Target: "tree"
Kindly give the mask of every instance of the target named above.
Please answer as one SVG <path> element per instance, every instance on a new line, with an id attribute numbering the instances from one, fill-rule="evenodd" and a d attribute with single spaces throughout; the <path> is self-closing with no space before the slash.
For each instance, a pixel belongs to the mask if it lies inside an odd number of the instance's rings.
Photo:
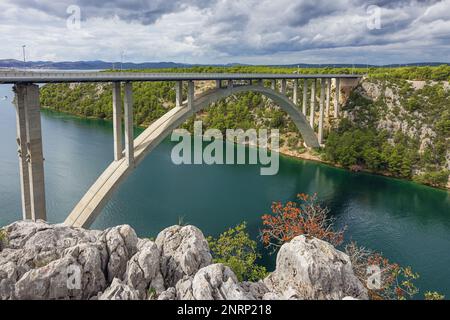
<path id="1" fill-rule="evenodd" d="M 445 298 L 445 296 L 437 292 L 433 292 L 427 291 L 424 295 L 425 300 L 444 300 Z"/>
<path id="2" fill-rule="evenodd" d="M 266 248 L 270 248 L 274 251 L 285 243 L 300 235 L 304 235 L 313 237 L 330 242 L 334 245 L 338 245 L 342 243 L 343 239 L 343 230 L 337 232 L 333 228 L 333 219 L 328 216 L 329 209 L 320 205 L 315 194 L 311 196 L 304 194 L 297 194 L 297 201 L 288 201 L 285 206 L 280 202 L 274 202 L 272 205 L 272 214 L 267 214 L 262 216 L 263 224 L 263 228 L 261 231 L 261 238 L 263 243 Z"/>
<path id="3" fill-rule="evenodd" d="M 420 278 L 418 274 L 413 272 L 411 267 L 402 267 L 399 265 L 391 262 L 381 254 L 357 245 L 355 242 L 352 242 L 345 246 L 345 252 L 350 258 L 355 275 L 368 290 L 369 298 L 373 300 L 403 300 L 414 297 L 418 292 L 413 280 Z M 379 270 L 375 275 L 380 280 L 370 284 L 368 270 Z"/>
<path id="4" fill-rule="evenodd" d="M 239 281 L 256 281 L 265 277 L 267 274 L 265 267 L 257 265 L 256 262 L 261 256 L 257 251 L 257 245 L 256 241 L 251 240 L 246 229 L 246 222 L 242 222 L 242 223 L 233 228 L 228 229 L 217 238 L 209 237 L 207 240 L 215 263 L 222 263 L 231 268 L 236 275 Z"/>

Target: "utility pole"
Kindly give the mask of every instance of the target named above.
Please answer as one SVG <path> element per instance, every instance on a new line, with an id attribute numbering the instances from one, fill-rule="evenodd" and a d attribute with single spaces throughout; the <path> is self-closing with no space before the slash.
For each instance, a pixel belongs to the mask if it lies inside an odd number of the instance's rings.
<path id="1" fill-rule="evenodd" d="M 125 52 L 123 49 L 121 52 L 121 71 L 123 71 L 123 67 L 124 57 Z"/>
<path id="2" fill-rule="evenodd" d="M 22 52 L 23 50 L 23 62 L 25 63 L 26 62 L 26 58 L 25 49 L 26 45 L 22 45 L 22 50 L 23 48 Z"/>

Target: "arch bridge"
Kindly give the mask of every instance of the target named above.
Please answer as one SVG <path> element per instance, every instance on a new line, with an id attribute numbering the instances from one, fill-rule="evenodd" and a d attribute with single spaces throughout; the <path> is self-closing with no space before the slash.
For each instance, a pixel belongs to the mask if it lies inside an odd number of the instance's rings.
<path id="1" fill-rule="evenodd" d="M 205 109 L 215 102 L 234 94 L 250 91 L 257 92 L 271 99 L 290 116 L 303 138 L 307 147 L 318 148 L 323 142 L 323 125 L 325 117 L 330 117 L 331 102 L 333 98 L 333 117 L 338 119 L 341 92 L 348 92 L 359 83 L 362 75 L 343 75 L 321 74 L 317 75 L 297 74 L 182 73 L 65 72 L 2 72 L 0 76 L 0 84 L 13 84 L 15 95 L 18 151 L 20 172 L 23 219 L 46 219 L 45 191 L 39 92 L 38 83 L 112 82 L 114 159 L 85 194 L 65 220 L 65 224 L 76 227 L 88 227 L 99 214 L 113 192 L 127 176 L 163 139 L 195 113 Z M 176 106 L 154 122 L 134 140 L 133 133 L 133 107 L 132 82 L 167 81 L 175 82 Z M 199 94 L 195 94 L 195 81 L 215 81 L 215 87 Z M 183 101 L 183 83 L 187 83 L 187 100 Z M 315 118 L 318 110 L 318 128 L 317 136 L 314 130 Z M 288 87 L 293 89 L 291 99 L 287 94 Z M 317 82 L 320 82 L 320 94 L 316 93 Z M 123 83 L 124 94 L 122 107 L 121 87 Z M 303 93 L 302 100 L 299 94 L 300 88 Z M 122 133 L 122 120 L 125 125 Z"/>

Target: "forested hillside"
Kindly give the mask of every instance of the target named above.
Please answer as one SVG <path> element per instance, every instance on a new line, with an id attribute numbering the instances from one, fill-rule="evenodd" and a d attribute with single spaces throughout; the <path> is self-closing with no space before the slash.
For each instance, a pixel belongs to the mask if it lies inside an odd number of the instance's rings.
<path id="1" fill-rule="evenodd" d="M 234 67 L 198 67 L 186 69 L 145 70 L 149 72 L 247 72 L 270 73 L 364 73 L 368 75 L 357 89 L 348 97 L 344 97 L 342 110 L 343 116 L 338 120 L 331 117 L 326 120 L 326 147 L 317 154 L 324 160 L 355 170 L 366 170 L 407 179 L 413 179 L 421 183 L 442 187 L 447 185 L 450 166 L 450 87 L 448 83 L 450 79 L 450 66 L 424 67 L 354 69 L 312 68 L 304 69 L 242 66 Z M 256 93 L 245 93 L 222 100 L 207 111 L 195 116 L 202 119 L 206 128 L 217 128 L 224 132 L 226 128 L 279 128 L 281 133 L 281 152 L 300 157 L 305 150 L 302 141 L 289 117 L 269 100 Z M 110 84 L 48 84 L 41 89 L 42 105 L 47 108 L 80 116 L 107 119 L 112 119 L 112 100 Z M 154 121 L 174 106 L 175 96 L 174 83 L 167 82 L 133 83 L 135 124 L 145 126 Z M 196 91 L 204 90 L 214 84 L 210 82 L 198 82 Z M 190 119 L 184 126 L 190 129 L 194 119 Z M 288 95 L 292 96 L 292 88 L 288 86 Z"/>

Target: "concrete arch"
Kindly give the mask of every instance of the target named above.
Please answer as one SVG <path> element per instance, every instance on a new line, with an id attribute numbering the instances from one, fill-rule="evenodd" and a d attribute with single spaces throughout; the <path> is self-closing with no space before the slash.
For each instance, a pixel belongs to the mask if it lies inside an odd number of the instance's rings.
<path id="1" fill-rule="evenodd" d="M 247 85 L 243 86 L 237 86 L 230 88 L 224 88 L 209 90 L 197 96 L 194 100 L 192 109 L 188 108 L 186 103 L 179 107 L 175 107 L 153 123 L 134 140 L 134 166 L 136 166 L 158 145 L 175 129 L 185 122 L 188 118 L 199 111 L 207 109 L 215 102 L 234 94 L 251 91 L 260 93 L 265 96 L 271 99 L 285 111 L 288 113 L 300 132 L 307 146 L 314 148 L 319 147 L 318 139 L 305 117 L 297 108 L 286 96 L 271 89 L 258 85 Z M 65 224 L 77 227 L 88 227 L 100 213 L 106 203 L 113 192 L 132 170 L 134 168 L 128 166 L 126 158 L 124 156 L 121 160 L 113 161 L 86 193 L 67 218 Z"/>
<path id="2" fill-rule="evenodd" d="M 296 105 L 284 95 L 270 88 L 259 85 L 247 85 L 243 86 L 236 86 L 232 88 L 210 90 L 198 97 L 194 103 L 194 113 L 210 107 L 215 102 L 231 95 L 250 91 L 259 93 L 269 98 L 273 101 L 286 112 L 294 122 L 302 136 L 307 146 L 311 148 L 319 148 L 320 146 L 316 135 L 303 114 L 300 111 Z"/>

